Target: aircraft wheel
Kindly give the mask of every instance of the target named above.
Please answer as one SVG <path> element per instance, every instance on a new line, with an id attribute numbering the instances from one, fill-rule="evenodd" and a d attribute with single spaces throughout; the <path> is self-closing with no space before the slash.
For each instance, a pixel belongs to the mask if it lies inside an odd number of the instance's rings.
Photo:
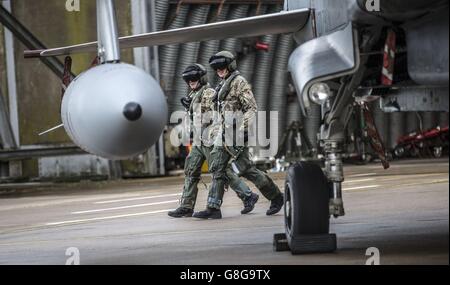
<path id="1" fill-rule="evenodd" d="M 434 147 L 433 150 L 433 154 L 434 158 L 441 158 L 443 155 L 443 148 L 441 147 Z"/>
<path id="2" fill-rule="evenodd" d="M 330 197 L 329 190 L 329 183 L 322 170 L 318 165 L 302 162 L 294 165 L 288 170 L 285 194 L 285 221 L 286 237 L 292 253 L 321 252 L 328 252 L 336 250 L 336 236 L 329 235 L 330 222 L 329 207 L 329 201 Z"/>
<path id="3" fill-rule="evenodd" d="M 397 158 L 402 158 L 404 157 L 406 152 L 404 147 L 399 146 L 394 149 L 394 153 Z"/>

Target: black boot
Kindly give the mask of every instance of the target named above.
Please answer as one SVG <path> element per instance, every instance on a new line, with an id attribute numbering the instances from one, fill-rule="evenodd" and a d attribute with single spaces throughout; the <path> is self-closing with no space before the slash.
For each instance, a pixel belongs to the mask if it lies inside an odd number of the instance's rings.
<path id="1" fill-rule="evenodd" d="M 255 205 L 258 201 L 259 199 L 259 195 L 252 193 L 250 197 L 246 198 L 244 201 L 244 208 L 241 212 L 242 215 L 247 214 L 253 211 L 255 207 Z"/>
<path id="2" fill-rule="evenodd" d="M 170 217 L 177 218 L 188 217 L 192 217 L 193 213 L 193 210 L 191 209 L 181 207 L 173 211 L 168 212 L 168 214 Z"/>
<path id="3" fill-rule="evenodd" d="M 266 214 L 269 216 L 277 214 L 282 208 L 284 204 L 284 198 L 283 194 L 281 194 L 271 201 L 271 205 L 269 209 Z"/>
<path id="4" fill-rule="evenodd" d="M 204 219 L 222 219 L 222 214 L 220 209 L 207 208 L 205 211 L 197 212 L 193 214 L 194 219 L 195 218 Z"/>

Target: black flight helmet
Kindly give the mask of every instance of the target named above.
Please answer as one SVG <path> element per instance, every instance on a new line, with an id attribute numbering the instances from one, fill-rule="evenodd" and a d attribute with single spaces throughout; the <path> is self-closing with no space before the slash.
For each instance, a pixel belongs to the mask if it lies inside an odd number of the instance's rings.
<path id="1" fill-rule="evenodd" d="M 211 67 L 215 70 L 218 70 L 227 69 L 231 72 L 235 71 L 237 69 L 237 65 L 235 56 L 230 52 L 226 51 L 222 51 L 218 53 L 211 57 L 209 62 Z"/>
<path id="2" fill-rule="evenodd" d="M 207 84 L 207 71 L 205 67 L 199 64 L 194 64 L 189 66 L 188 66 L 182 74 L 182 76 L 186 83 L 199 81 L 202 86 Z"/>

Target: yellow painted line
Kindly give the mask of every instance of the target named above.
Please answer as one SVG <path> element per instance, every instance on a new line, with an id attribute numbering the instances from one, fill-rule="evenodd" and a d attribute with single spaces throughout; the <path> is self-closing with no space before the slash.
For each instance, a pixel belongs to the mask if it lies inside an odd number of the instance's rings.
<path id="1" fill-rule="evenodd" d="M 102 212 L 119 210 L 126 209 L 130 209 L 134 208 L 145 207 L 161 205 L 169 204 L 173 203 L 177 203 L 180 201 L 178 200 L 170 200 L 172 201 L 167 201 L 152 203 L 142 204 L 126 206 L 109 208 L 99 209 L 98 209 L 83 211 L 72 212 L 72 214 L 85 214 Z"/>
<path id="2" fill-rule="evenodd" d="M 133 198 L 122 199 L 105 201 L 95 202 L 95 204 L 103 204 L 118 203 L 123 202 L 136 201 L 152 199 L 163 198 L 181 196 L 182 194 L 180 193 L 176 193 L 178 194 L 169 194 L 154 196 L 137 197 Z"/>
<path id="3" fill-rule="evenodd" d="M 352 178 L 362 177 L 375 176 L 379 174 L 375 173 L 363 173 L 365 174 L 360 174 L 350 175 L 347 177 Z"/>
<path id="4" fill-rule="evenodd" d="M 348 188 L 344 188 L 344 191 L 358 190 L 369 189 L 378 188 L 382 186 L 379 185 L 367 185 L 369 186 L 354 187 Z"/>
<path id="5" fill-rule="evenodd" d="M 348 180 L 344 181 L 344 184 L 353 183 L 368 182 L 376 180 L 375 178 L 369 178 L 367 179 L 352 180 Z"/>
<path id="6" fill-rule="evenodd" d="M 76 224 L 89 222 L 96 221 L 100 221 L 116 219 L 128 217 L 133 217 L 149 215 L 161 213 L 166 213 L 170 211 L 171 211 L 171 209 L 169 210 L 163 210 L 148 212 L 144 212 L 131 214 L 121 215 L 110 216 L 94 218 L 87 219 L 83 219 L 64 221 L 58 222 L 46 223 L 45 226 L 56 226 L 61 225 Z"/>

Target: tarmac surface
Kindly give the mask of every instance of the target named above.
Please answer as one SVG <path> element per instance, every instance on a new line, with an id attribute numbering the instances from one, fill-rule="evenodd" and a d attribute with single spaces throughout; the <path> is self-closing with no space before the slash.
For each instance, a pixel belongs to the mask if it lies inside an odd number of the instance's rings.
<path id="1" fill-rule="evenodd" d="M 85 265 L 91 264 L 220 265 L 300 265 L 304 264 L 321 265 L 345 264 L 364 265 L 370 257 L 370 248 L 375 248 L 380 252 L 380 264 L 449 264 L 449 159 L 436 160 L 408 161 L 394 162 L 390 170 L 385 171 L 379 164 L 345 167 L 344 200 L 347 216 L 331 220 L 331 232 L 338 235 L 338 251 L 331 254 L 317 254 L 294 256 L 289 252 L 273 252 L 272 242 L 274 234 L 284 232 L 283 213 L 270 217 L 264 215 L 270 203 L 262 197 L 254 212 L 244 216 L 240 214 L 242 203 L 231 191 L 226 193 L 223 208 L 224 220 L 205 221 L 193 219 L 172 219 L 167 216 L 167 211 L 177 207 L 184 177 L 159 178 L 108 183 L 86 183 L 64 186 L 30 185 L 31 189 L 18 191 L 7 195 L 0 195 L 0 264 L 45 264 L 64 265 L 78 250 L 80 264 Z M 207 193 L 201 184 L 197 210 L 202 210 L 205 206 Z M 283 189 L 285 174 L 278 173 L 272 175 L 278 185 Z M 0 190 L 9 192 L 15 185 L 0 185 Z M 206 175 L 203 181 L 209 185 L 211 179 Z"/>

